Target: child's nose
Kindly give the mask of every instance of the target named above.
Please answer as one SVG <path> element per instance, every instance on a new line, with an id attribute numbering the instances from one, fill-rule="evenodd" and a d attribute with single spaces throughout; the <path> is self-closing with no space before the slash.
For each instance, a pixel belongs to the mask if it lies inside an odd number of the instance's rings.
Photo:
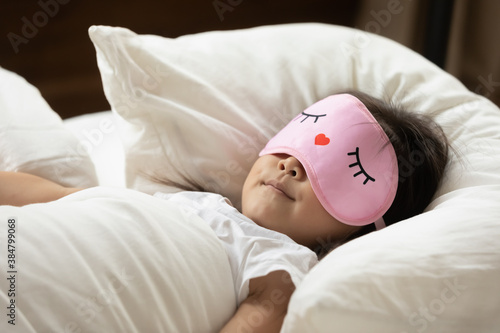
<path id="1" fill-rule="evenodd" d="M 296 158 L 292 156 L 287 156 L 289 157 L 284 158 L 279 161 L 278 166 L 279 170 L 283 171 L 293 177 L 294 179 L 299 180 L 306 178 L 306 174 L 304 169 L 302 165 Z"/>

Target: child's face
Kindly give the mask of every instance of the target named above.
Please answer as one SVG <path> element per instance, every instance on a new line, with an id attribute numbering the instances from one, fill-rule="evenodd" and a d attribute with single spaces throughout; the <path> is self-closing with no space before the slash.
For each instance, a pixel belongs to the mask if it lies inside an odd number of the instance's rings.
<path id="1" fill-rule="evenodd" d="M 313 247 L 322 241 L 330 241 L 342 238 L 348 234 L 359 229 L 360 227 L 349 226 L 338 221 L 324 209 L 313 191 L 308 178 L 300 162 L 292 156 L 281 154 L 275 155 L 264 155 L 255 162 L 244 184 L 242 195 L 242 213 L 260 226 L 286 234 L 298 243 L 309 247 Z"/>

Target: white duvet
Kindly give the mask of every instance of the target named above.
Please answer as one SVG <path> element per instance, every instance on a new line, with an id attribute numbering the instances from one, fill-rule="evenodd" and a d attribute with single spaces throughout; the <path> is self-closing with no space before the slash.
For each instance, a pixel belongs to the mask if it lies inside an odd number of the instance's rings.
<path id="1" fill-rule="evenodd" d="M 10 290 L 2 288 L 0 295 L 3 304 L 15 304 L 9 309 L 2 305 L 1 331 L 34 332 L 212 332 L 218 330 L 233 313 L 236 303 L 229 264 L 224 250 L 213 232 L 204 221 L 163 200 L 132 190 L 97 187 L 82 191 L 48 204 L 35 204 L 22 207 L 0 206 L 0 260 L 4 263 L 8 255 L 6 243 L 11 233 L 13 255 L 11 268 L 6 273 L 12 280 L 3 280 L 11 285 Z M 191 316 L 198 308 L 204 309 L 203 315 Z"/>

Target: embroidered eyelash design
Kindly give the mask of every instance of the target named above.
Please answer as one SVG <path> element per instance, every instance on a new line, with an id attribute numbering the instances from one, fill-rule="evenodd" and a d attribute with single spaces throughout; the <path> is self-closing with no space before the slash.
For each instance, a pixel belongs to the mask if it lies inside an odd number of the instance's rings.
<path id="1" fill-rule="evenodd" d="M 320 117 L 322 117 L 326 116 L 326 114 L 318 115 L 309 114 L 304 112 L 302 112 L 301 115 L 305 117 L 305 118 L 301 120 L 301 123 L 308 119 L 309 117 L 313 117 L 315 118 L 314 123 L 316 123 Z"/>
<path id="2" fill-rule="evenodd" d="M 354 174 L 353 177 L 356 177 L 361 174 L 364 174 L 366 178 L 363 183 L 364 186 L 369 180 L 373 182 L 375 182 L 375 180 L 373 177 L 369 176 L 362 166 L 361 162 L 359 158 L 359 147 L 356 147 L 356 149 L 354 152 L 350 152 L 346 155 L 355 155 L 356 157 L 356 163 L 353 163 L 349 165 L 349 168 L 351 168 L 357 165 L 359 166 L 360 170 L 360 171 Z"/>

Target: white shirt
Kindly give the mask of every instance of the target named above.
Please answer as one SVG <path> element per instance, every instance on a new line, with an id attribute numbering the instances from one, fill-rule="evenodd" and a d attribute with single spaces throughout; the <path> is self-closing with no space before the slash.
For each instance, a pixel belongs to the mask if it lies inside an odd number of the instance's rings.
<path id="1" fill-rule="evenodd" d="M 288 272 L 296 288 L 305 275 L 318 261 L 316 254 L 308 248 L 298 244 L 284 234 L 261 227 L 243 215 L 230 204 L 229 200 L 217 194 L 201 192 L 181 192 L 173 194 L 157 193 L 154 196 L 178 203 L 180 207 L 197 215 L 207 222 L 219 239 L 226 250 L 232 273 L 235 291 L 238 298 L 238 305 L 248 297 L 249 289 L 249 281 L 253 278 L 264 276 L 274 271 L 282 270 Z"/>

